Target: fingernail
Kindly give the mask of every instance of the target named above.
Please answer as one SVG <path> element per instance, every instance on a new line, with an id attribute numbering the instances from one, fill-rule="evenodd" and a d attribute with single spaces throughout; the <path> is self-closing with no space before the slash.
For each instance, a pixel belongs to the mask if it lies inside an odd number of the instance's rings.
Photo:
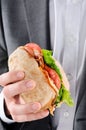
<path id="1" fill-rule="evenodd" d="M 26 81 L 26 86 L 29 88 L 34 88 L 35 86 L 35 82 L 31 80 L 27 82 Z"/>
<path id="2" fill-rule="evenodd" d="M 18 72 L 17 75 L 18 78 L 23 78 L 24 76 L 24 72 Z"/>
<path id="3" fill-rule="evenodd" d="M 35 110 L 35 111 L 40 109 L 41 107 L 42 106 L 38 103 L 34 103 L 32 106 L 32 109 Z"/>

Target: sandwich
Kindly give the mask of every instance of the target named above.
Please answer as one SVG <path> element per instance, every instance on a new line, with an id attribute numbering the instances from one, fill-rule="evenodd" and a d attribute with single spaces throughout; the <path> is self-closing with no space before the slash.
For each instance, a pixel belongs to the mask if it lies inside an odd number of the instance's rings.
<path id="1" fill-rule="evenodd" d="M 35 81 L 36 83 L 36 87 L 30 91 L 26 91 L 20 94 L 20 96 L 24 101 L 26 103 L 36 102 L 40 102 L 42 107 L 40 111 L 43 110 L 47 109 L 49 110 L 51 115 L 53 115 L 55 108 L 61 106 L 62 103 L 66 103 L 69 106 L 73 106 L 74 103 L 73 102 L 69 88 L 70 88 L 68 80 L 64 71 L 60 63 L 54 59 L 56 58 L 53 57 L 53 53 L 51 50 L 41 49 L 41 47 L 35 43 L 28 43 L 23 46 L 19 46 L 9 57 L 8 61 L 9 71 L 16 70 L 20 70 L 24 72 L 25 74 L 24 80 L 25 79 L 31 79 Z"/>

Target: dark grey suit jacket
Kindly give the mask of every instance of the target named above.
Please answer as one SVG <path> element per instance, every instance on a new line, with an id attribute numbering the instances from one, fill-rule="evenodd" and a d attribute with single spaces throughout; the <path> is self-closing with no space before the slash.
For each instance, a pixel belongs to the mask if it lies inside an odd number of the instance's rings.
<path id="1" fill-rule="evenodd" d="M 23 45 L 28 42 L 34 42 L 38 43 L 41 47 L 48 49 L 51 49 L 50 42 L 49 20 L 49 0 L 0 0 L 0 74 L 4 73 L 4 72 L 8 71 L 8 68 L 7 63 L 8 57 L 13 51 L 17 47 L 21 45 Z M 20 123 L 16 123 L 10 124 L 11 125 L 5 123 L 0 120 L 0 130 L 44 130 L 56 130 L 58 122 L 58 112 L 56 109 L 56 113 L 54 117 L 52 118 L 49 114 L 49 116 L 41 120 L 29 122 Z M 81 86 L 79 98 L 77 104 L 75 116 L 74 121 L 74 130 L 85 130 L 86 128 L 86 88 L 85 90 L 86 82 L 85 84 L 86 78 L 86 63 L 85 61 L 84 67 L 85 69 L 83 73 L 81 85 L 80 83 L 80 87 Z M 2 89 L 1 87 L 0 90 Z"/>

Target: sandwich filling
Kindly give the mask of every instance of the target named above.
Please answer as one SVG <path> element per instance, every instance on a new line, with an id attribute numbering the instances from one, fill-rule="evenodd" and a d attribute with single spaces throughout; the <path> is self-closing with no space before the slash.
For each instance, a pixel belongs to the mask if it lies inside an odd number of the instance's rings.
<path id="1" fill-rule="evenodd" d="M 73 106 L 74 102 L 73 104 L 73 99 L 71 97 L 70 93 L 66 88 L 64 85 L 62 78 L 62 75 L 59 68 L 56 64 L 54 58 L 52 56 L 52 51 L 48 50 L 42 49 L 36 44 L 30 43 L 31 44 L 26 44 L 24 47 L 24 48 L 31 56 L 35 58 L 39 66 L 45 74 L 47 77 L 50 84 L 52 84 L 51 87 L 53 86 L 54 91 L 55 89 L 56 94 L 55 101 L 53 105 L 58 106 L 59 106 L 61 102 L 65 102 L 67 105 L 72 106 Z"/>

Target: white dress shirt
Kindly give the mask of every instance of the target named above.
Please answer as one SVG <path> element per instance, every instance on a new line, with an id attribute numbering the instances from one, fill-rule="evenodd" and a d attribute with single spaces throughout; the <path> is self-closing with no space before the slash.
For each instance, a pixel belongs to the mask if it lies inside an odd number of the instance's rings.
<path id="1" fill-rule="evenodd" d="M 84 16 L 86 7 L 86 0 L 50 0 L 50 26 L 51 38 L 51 42 L 53 50 L 53 54 L 56 59 L 60 62 L 68 77 L 68 79 L 70 83 L 70 88 L 71 94 L 75 102 L 76 102 L 77 98 L 77 87 L 80 80 L 80 76 L 82 72 L 83 68 L 83 64 L 84 60 L 86 57 L 86 37 L 83 32 L 81 34 L 81 29 L 83 30 L 84 28 L 84 26 L 82 26 L 84 20 Z M 57 130 L 73 130 L 73 120 L 74 116 L 75 106 L 71 108 L 64 104 L 58 109 L 58 110 L 60 114 L 59 118 L 59 120 L 57 119 L 55 123 L 59 124 Z M 2 120 L 8 123 L 12 123 L 13 121 L 8 119 L 5 115 L 3 108 L 4 104 L 3 103 L 3 96 L 0 95 L 0 111 L 3 113 L 0 113 L 0 116 Z"/>
<path id="2" fill-rule="evenodd" d="M 53 5 L 53 0 L 51 0 L 50 7 L 53 8 L 54 12 L 52 12 L 50 10 L 50 21 L 51 21 L 50 25 L 53 25 L 53 31 L 51 26 L 51 41 L 53 49 L 53 54 L 56 59 L 60 62 L 63 67 L 64 71 L 65 71 L 67 76 L 70 83 L 70 91 L 76 105 L 77 97 L 77 95 L 79 88 L 77 88 L 81 78 L 81 76 L 83 69 L 84 61 L 86 57 L 86 29 L 84 33 L 84 26 L 83 21 L 85 21 L 86 22 L 84 19 L 85 19 L 84 15 L 86 15 L 86 0 L 54 0 L 54 4 Z M 54 123 L 58 124 L 58 126 L 57 130 L 73 130 L 73 122 L 75 110 L 76 107 L 77 106 L 72 107 L 68 107 L 67 105 L 63 104 L 59 110 L 58 108 L 58 112 L 59 116 L 55 118 L 60 118 L 54 121 L 56 122 Z M 56 19 L 52 18 L 52 14 L 55 13 L 53 16 Z M 54 19 L 55 21 L 55 25 L 52 23 L 54 23 Z M 53 45 L 54 42 L 54 47 Z M 86 27 L 86 24 L 85 25 Z"/>

